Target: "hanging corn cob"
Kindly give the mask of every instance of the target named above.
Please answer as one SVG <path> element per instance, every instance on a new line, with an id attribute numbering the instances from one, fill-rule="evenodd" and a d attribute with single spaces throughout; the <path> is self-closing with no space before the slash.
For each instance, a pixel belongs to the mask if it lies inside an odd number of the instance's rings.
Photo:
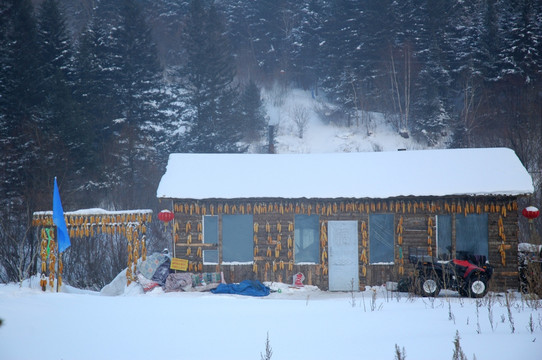
<path id="1" fill-rule="evenodd" d="M 368 262 L 367 254 L 366 253 L 366 249 L 363 249 L 361 254 L 360 257 L 360 262 L 363 264 L 367 264 Z"/>
<path id="2" fill-rule="evenodd" d="M 143 236 L 142 241 L 142 251 L 141 249 L 142 257 L 142 261 L 145 261 L 146 259 L 147 252 L 146 245 L 146 238 L 147 237 Z"/>
<path id="3" fill-rule="evenodd" d="M 322 251 L 321 259 L 322 263 L 326 263 L 325 262 L 328 256 L 327 253 L 326 249 L 324 248 Z"/>

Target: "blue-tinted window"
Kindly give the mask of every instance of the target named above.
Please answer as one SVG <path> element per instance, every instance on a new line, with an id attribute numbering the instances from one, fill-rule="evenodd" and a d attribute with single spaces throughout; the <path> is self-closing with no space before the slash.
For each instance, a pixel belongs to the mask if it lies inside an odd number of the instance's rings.
<path id="1" fill-rule="evenodd" d="M 253 215 L 223 215 L 222 220 L 222 262 L 253 262 Z"/>
<path id="2" fill-rule="evenodd" d="M 218 244 L 218 216 L 203 216 L 203 243 L 210 244 Z M 218 256 L 218 250 L 203 250 L 203 260 L 204 264 L 218 264 L 219 257 Z"/>
<path id="3" fill-rule="evenodd" d="M 469 214 L 466 216 L 462 214 L 455 214 L 456 236 L 456 256 L 463 259 L 465 255 L 483 255 L 488 257 L 488 214 Z"/>
<path id="4" fill-rule="evenodd" d="M 369 230 L 370 252 L 370 263 L 394 263 L 394 214 L 372 214 L 369 218 Z"/>
<path id="5" fill-rule="evenodd" d="M 319 215 L 295 215 L 295 229 L 294 233 L 295 253 L 295 263 L 319 263 L 319 240 L 320 234 Z"/>
<path id="6" fill-rule="evenodd" d="M 452 258 L 452 219 L 451 215 L 437 215 L 437 238 L 438 254 L 438 258 L 444 260 L 448 260 Z"/>

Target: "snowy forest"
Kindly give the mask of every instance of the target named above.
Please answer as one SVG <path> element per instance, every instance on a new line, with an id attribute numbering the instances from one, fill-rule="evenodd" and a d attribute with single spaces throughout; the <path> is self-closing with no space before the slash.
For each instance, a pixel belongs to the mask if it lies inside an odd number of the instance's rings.
<path id="1" fill-rule="evenodd" d="M 38 242 L 31 228 L 32 212 L 51 209 L 53 178 L 57 177 L 65 209 L 100 208 L 109 209 L 160 209 L 155 193 L 170 152 L 262 152 L 269 138 L 267 118 L 261 92 L 304 89 L 326 99 L 329 109 L 321 114 L 332 125 L 362 129 L 368 112 L 380 112 L 401 136 L 414 139 L 425 147 L 481 147 L 504 146 L 512 148 L 537 182 L 542 168 L 542 2 L 534 0 L 363 0 L 0 0 L 0 282 L 15 281 L 34 272 Z M 85 249 L 69 249 L 65 266 L 75 263 L 86 264 L 87 273 L 67 272 L 66 280 L 82 287 L 100 288 L 119 272 L 125 261 L 88 275 L 104 261 L 98 238 Z M 156 243 L 149 245 L 160 251 L 164 241 L 156 230 Z M 540 205 L 540 184 L 532 201 Z"/>

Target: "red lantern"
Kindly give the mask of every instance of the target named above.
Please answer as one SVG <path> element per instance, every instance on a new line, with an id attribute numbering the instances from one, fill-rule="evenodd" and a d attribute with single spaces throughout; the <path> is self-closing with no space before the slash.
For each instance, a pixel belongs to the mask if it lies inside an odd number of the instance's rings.
<path id="1" fill-rule="evenodd" d="M 158 215 L 158 219 L 166 223 L 174 219 L 174 213 L 168 210 L 162 210 Z"/>
<path id="2" fill-rule="evenodd" d="M 539 216 L 539 211 L 536 207 L 532 206 L 528 206 L 522 210 L 522 215 L 528 219 L 529 219 L 529 222 L 531 222 L 536 218 Z"/>

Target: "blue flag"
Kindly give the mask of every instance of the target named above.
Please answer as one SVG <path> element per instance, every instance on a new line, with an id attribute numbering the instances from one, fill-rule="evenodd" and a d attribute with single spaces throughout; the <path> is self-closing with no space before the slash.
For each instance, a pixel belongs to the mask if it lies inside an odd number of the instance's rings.
<path id="1" fill-rule="evenodd" d="M 68 248 L 71 244 L 64 216 L 64 212 L 62 206 L 59 192 L 57 184 L 57 180 L 55 176 L 54 183 L 53 206 L 53 222 L 57 227 L 58 247 L 59 253 L 63 252 L 64 250 Z"/>

